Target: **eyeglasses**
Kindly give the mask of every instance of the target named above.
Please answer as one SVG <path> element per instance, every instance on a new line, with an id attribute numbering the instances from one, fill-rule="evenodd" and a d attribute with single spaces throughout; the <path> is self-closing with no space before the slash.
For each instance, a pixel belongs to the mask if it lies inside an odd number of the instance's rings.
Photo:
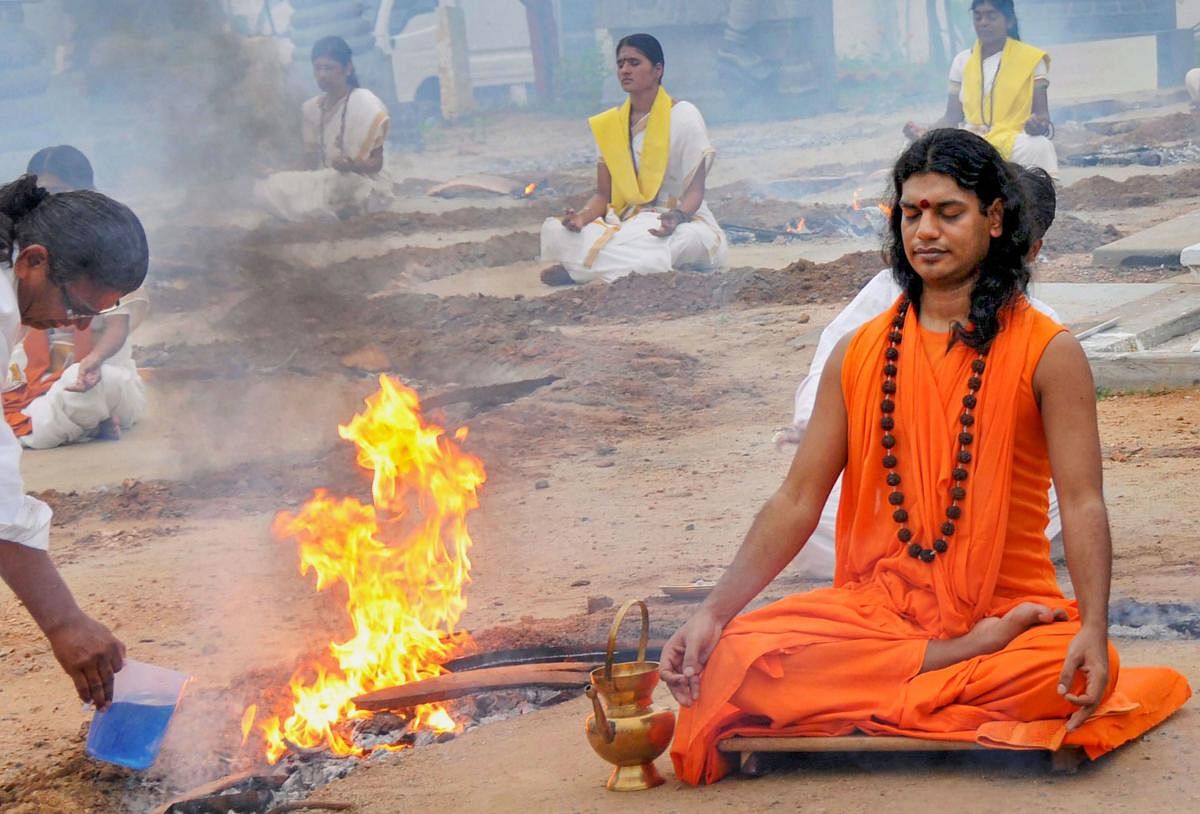
<path id="1" fill-rule="evenodd" d="M 107 315 L 116 311 L 120 306 L 120 301 L 109 307 L 98 311 L 86 306 L 79 306 L 74 303 L 65 284 L 59 283 L 58 285 L 61 295 L 67 321 L 78 321 Z"/>

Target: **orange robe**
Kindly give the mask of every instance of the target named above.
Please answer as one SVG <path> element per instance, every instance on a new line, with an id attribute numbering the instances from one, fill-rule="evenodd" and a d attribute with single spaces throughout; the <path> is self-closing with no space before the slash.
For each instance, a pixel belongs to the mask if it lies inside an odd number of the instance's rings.
<path id="1" fill-rule="evenodd" d="M 60 378 L 65 369 L 65 365 L 55 369 L 51 357 L 50 332 L 45 330 L 30 330 L 22 341 L 26 356 L 24 375 L 24 384 L 3 393 L 5 419 L 16 436 L 26 436 L 32 432 L 32 419 L 23 412 L 33 401 L 48 392 L 53 384 Z M 87 355 L 92 347 L 92 335 L 90 327 L 82 330 L 73 329 L 73 357 L 77 361 Z"/>
<path id="2" fill-rule="evenodd" d="M 693 706 L 681 709 L 671 754 L 678 777 L 693 784 L 718 781 L 732 766 L 717 748 L 718 740 L 735 735 L 841 736 L 857 732 L 968 741 L 1001 748 L 1047 748 L 1078 744 L 1092 759 L 1145 732 L 1179 708 L 1191 694 L 1184 677 L 1169 668 L 1122 668 L 1110 644 L 1110 684 L 1097 715 L 1071 734 L 1065 731 L 1066 718 L 1076 709 L 1055 691 L 1067 648 L 1079 628 L 1077 607 L 1059 590 L 1045 533 L 1050 469 L 1043 428 L 1031 381 L 1046 344 L 1063 328 L 1021 300 L 1005 312 L 1004 327 L 993 344 L 979 396 L 963 514 L 947 551 L 931 564 L 910 557 L 897 535 L 884 477 L 880 403 L 884 349 L 895 307 L 863 327 L 850 343 L 841 372 L 848 413 L 848 458 L 837 525 L 835 587 L 792 596 L 730 621 L 701 675 L 700 697 Z M 946 352 L 946 335 L 925 333 L 909 308 L 898 365 L 895 447 L 913 539 L 928 547 L 944 520 L 963 398 L 975 353 L 960 343 Z M 1001 615 L 1026 599 L 1067 610 L 1069 621 L 1033 627 L 999 652 L 920 674 L 928 640 L 960 637 L 983 617 Z"/>

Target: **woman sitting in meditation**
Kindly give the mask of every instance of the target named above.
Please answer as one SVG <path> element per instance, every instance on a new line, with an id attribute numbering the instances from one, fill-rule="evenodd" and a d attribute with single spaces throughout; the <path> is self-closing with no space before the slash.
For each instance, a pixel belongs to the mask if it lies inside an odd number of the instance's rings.
<path id="1" fill-rule="evenodd" d="M 541 232 L 541 259 L 556 264 L 542 271 L 541 280 L 551 286 L 599 280 L 610 282 L 632 273 L 646 274 L 681 269 L 714 269 L 724 265 L 727 252 L 726 237 L 704 201 L 706 178 L 715 155 L 700 111 L 691 103 L 672 99 L 662 87 L 664 57 L 660 43 L 650 34 L 634 34 L 621 39 L 615 52 L 620 83 L 629 97 L 624 104 L 589 119 L 599 152 L 596 190 L 581 211 L 568 210 L 563 217 L 546 219 Z"/>
<path id="2" fill-rule="evenodd" d="M 341 218 L 383 208 L 392 192 L 391 180 L 384 171 L 384 149 L 390 122 L 386 106 L 374 93 L 360 86 L 348 44 L 341 37 L 329 36 L 314 42 L 312 57 L 314 77 L 322 93 L 307 100 L 302 107 L 303 139 L 309 170 L 277 172 L 256 184 L 256 196 L 276 214 L 288 220 L 297 221 L 320 215 Z"/>
<path id="3" fill-rule="evenodd" d="M 1022 42 L 1013 0 L 973 0 L 971 5 L 974 26 L 978 39 L 972 48 L 957 55 L 950 69 L 950 92 L 944 117 L 929 128 L 962 127 L 983 136 L 1007 159 L 1026 167 L 1040 167 L 1052 175 L 1058 175 L 1058 160 L 1050 136 L 1052 132 L 1048 100 L 1048 74 L 1050 57 L 1042 50 Z M 910 121 L 903 129 L 910 141 L 918 138 L 928 130 Z"/>

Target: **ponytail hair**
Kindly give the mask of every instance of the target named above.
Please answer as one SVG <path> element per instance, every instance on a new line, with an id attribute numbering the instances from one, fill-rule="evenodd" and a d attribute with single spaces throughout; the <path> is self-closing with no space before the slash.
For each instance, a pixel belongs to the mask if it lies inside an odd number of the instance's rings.
<path id="1" fill-rule="evenodd" d="M 981 5 L 986 4 L 990 5 L 1005 16 L 1009 22 L 1009 37 L 1015 40 L 1021 40 L 1018 18 L 1015 9 L 1015 4 L 1014 0 L 972 0 L 971 7 L 972 13 Z"/>
<path id="2" fill-rule="evenodd" d="M 12 262 L 13 246 L 41 245 L 46 249 L 49 259 L 48 279 L 58 284 L 85 278 L 97 285 L 127 293 L 139 287 L 144 280 L 148 266 L 148 245 L 142 223 L 128 207 L 100 193 L 89 190 L 78 190 L 51 195 L 37 185 L 36 176 L 26 175 L 0 188 L 0 258 Z"/>
<path id="3" fill-rule="evenodd" d="M 12 263 L 13 246 L 17 241 L 17 224 L 40 205 L 49 195 L 47 191 L 37 185 L 37 178 L 33 175 L 26 175 L 0 188 L 0 261 Z"/>

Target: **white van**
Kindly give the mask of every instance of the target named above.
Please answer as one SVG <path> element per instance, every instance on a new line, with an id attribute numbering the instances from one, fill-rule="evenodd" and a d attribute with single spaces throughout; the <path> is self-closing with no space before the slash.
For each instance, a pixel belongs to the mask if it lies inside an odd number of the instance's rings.
<path id="1" fill-rule="evenodd" d="M 440 105 L 440 87 L 438 71 L 436 6 L 457 6 L 463 10 L 469 55 L 469 75 L 477 98 L 501 92 L 513 103 L 524 104 L 534 80 L 534 67 L 525 7 L 519 0 L 440 0 L 427 3 L 431 10 L 410 15 L 414 3 L 403 0 L 381 0 L 374 30 L 375 46 L 388 55 L 392 67 L 397 101 L 403 103 L 416 102 L 437 109 Z"/>

